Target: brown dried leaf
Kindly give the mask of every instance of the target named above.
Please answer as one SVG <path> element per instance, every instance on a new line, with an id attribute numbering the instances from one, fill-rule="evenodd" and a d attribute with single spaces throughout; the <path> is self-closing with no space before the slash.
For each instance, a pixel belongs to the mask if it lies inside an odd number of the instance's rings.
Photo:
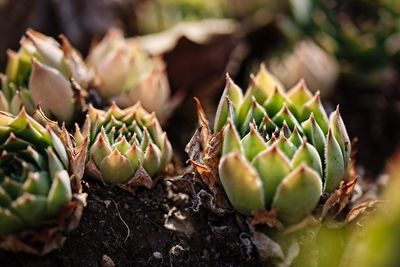
<path id="1" fill-rule="evenodd" d="M 198 173 L 202 180 L 205 184 L 210 190 L 214 195 L 217 194 L 218 191 L 216 187 L 217 179 L 217 178 L 214 174 L 210 169 L 209 167 L 203 164 L 198 163 L 192 160 L 189 160 L 189 161 L 197 173 Z"/>
<path id="2" fill-rule="evenodd" d="M 198 121 L 201 131 L 200 139 L 202 147 L 206 151 L 207 146 L 208 148 L 209 141 L 211 138 L 212 133 L 209 127 L 209 123 L 207 119 L 204 111 L 201 105 L 199 100 L 195 97 L 194 99 L 195 101 L 198 118 Z"/>
<path id="3" fill-rule="evenodd" d="M 100 171 L 97 167 L 93 159 L 91 157 L 86 164 L 86 166 L 85 171 L 86 175 L 100 181 L 105 185 L 105 183 L 102 177 L 102 175 Z"/>
<path id="4" fill-rule="evenodd" d="M 206 153 L 203 160 L 204 160 L 205 164 L 209 167 L 212 173 L 216 176 L 218 176 L 218 167 L 220 159 L 221 148 L 222 142 L 222 131 L 221 131 L 216 134 L 213 134 L 210 139 L 207 148 Z"/>
<path id="5" fill-rule="evenodd" d="M 321 214 L 319 218 L 321 220 L 326 217 L 326 216 L 330 210 L 331 210 L 338 205 L 338 207 L 333 217 L 336 217 L 345 207 L 348 203 L 351 195 L 356 185 L 357 179 L 354 175 L 352 180 L 351 178 L 350 181 L 346 182 L 342 181 L 339 188 L 327 199 L 322 209 L 322 210 Z"/>
<path id="6" fill-rule="evenodd" d="M 134 192 L 135 188 L 140 187 L 142 186 L 148 188 L 146 189 L 150 189 L 153 187 L 154 183 L 153 181 L 144 168 L 140 165 L 139 166 L 133 178 L 126 183 L 124 184 L 119 184 L 118 186 L 123 189 L 129 192 Z"/>
<path id="7" fill-rule="evenodd" d="M 202 156 L 201 138 L 201 131 L 202 131 L 201 127 L 199 128 L 198 128 L 185 148 L 185 151 L 188 155 L 189 159 L 197 162 L 201 162 L 202 160 L 203 154 Z"/>
<path id="8" fill-rule="evenodd" d="M 349 212 L 345 220 L 345 224 L 347 224 L 351 222 L 357 218 L 364 215 L 367 215 L 373 211 L 385 201 L 377 200 L 370 200 L 361 203 L 352 208 Z"/>

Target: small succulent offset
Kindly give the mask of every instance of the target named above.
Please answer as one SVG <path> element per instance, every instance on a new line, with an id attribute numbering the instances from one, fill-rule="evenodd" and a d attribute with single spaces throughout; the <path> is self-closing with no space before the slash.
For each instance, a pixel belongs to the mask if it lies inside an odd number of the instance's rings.
<path id="1" fill-rule="evenodd" d="M 219 168 L 219 173 L 221 182 L 233 207 L 241 213 L 249 215 L 257 211 L 272 208 L 277 210 L 278 219 L 286 225 L 296 223 L 302 220 L 316 207 L 323 192 L 333 192 L 346 177 L 350 159 L 350 141 L 338 109 L 330 114 L 329 120 L 320 101 L 319 92 L 312 96 L 302 80 L 286 93 L 279 81 L 274 77 L 262 66 L 258 74 L 252 78 L 252 83 L 244 96 L 241 89 L 228 78 L 225 90 L 219 104 L 215 120 L 214 132 L 223 131 L 222 152 Z"/>
<path id="2" fill-rule="evenodd" d="M 125 184 L 134 180 L 139 176 L 146 176 L 150 182 L 156 175 L 165 170 L 172 157 L 172 148 L 166 134 L 162 129 L 156 117 L 154 112 L 150 114 L 138 103 L 133 106 L 126 109 L 120 109 L 114 102 L 107 111 L 100 110 L 90 106 L 85 123 L 81 131 L 78 126 L 75 132 L 75 139 L 78 145 L 84 140 L 85 136 L 89 135 L 90 141 L 88 171 L 97 178 L 109 184 Z M 152 184 L 143 184 L 149 188 Z"/>
<path id="3" fill-rule="evenodd" d="M 72 160 L 63 143 L 50 126 L 44 127 L 31 117 L 22 109 L 17 116 L 4 112 L 0 112 L 0 239 L 5 236 L 40 226 L 44 219 L 56 219 L 62 207 L 71 204 L 76 185 L 73 183 L 77 177 L 73 170 L 80 164 Z M 86 147 L 82 151 L 86 156 Z M 83 169 L 78 172 L 83 173 Z M 85 140 L 82 145 L 85 146 Z"/>
<path id="4" fill-rule="evenodd" d="M 20 42 L 21 46 L 18 52 L 8 50 L 8 61 L 5 75 L 1 75 L 2 85 L 2 91 L 0 91 L 0 110 L 6 111 L 16 115 L 21 110 L 22 105 L 30 115 L 35 111 L 36 106 L 39 104 L 46 115 L 69 124 L 73 120 L 76 113 L 80 110 L 83 92 L 80 88 L 85 88 L 91 78 L 91 74 L 87 70 L 83 61 L 77 51 L 73 48 L 65 37 L 61 35 L 62 44 L 57 43 L 54 39 L 32 30 L 28 30 Z"/>
<path id="5" fill-rule="evenodd" d="M 104 38 L 91 52 L 87 60 L 88 66 L 94 70 L 96 77 L 94 85 L 103 99 L 108 102 L 115 101 L 120 107 L 125 108 L 135 104 L 137 101 L 141 101 L 143 107 L 150 111 L 155 111 L 158 116 L 164 116 L 169 110 L 168 103 L 170 95 L 170 90 L 165 70 L 164 64 L 160 58 L 150 57 L 148 53 L 141 48 L 136 39 L 124 39 L 122 32 L 113 28 Z"/>

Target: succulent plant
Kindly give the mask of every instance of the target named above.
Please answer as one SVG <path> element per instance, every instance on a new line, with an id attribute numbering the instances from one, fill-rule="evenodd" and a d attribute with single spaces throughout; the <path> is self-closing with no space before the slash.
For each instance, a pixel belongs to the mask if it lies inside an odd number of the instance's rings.
<path id="1" fill-rule="evenodd" d="M 162 129 L 156 117 L 154 112 L 150 114 L 138 103 L 133 106 L 126 109 L 120 109 L 114 102 L 107 111 L 96 109 L 90 105 L 85 123 L 81 131 L 78 126 L 75 132 L 75 139 L 78 145 L 83 141 L 85 136 L 89 135 L 90 140 L 89 153 L 89 165 L 88 169 L 91 173 L 91 175 L 110 184 L 125 184 L 135 179 L 140 176 L 154 177 L 165 169 L 172 158 L 172 148 L 166 134 Z M 149 188 L 152 185 L 146 184 Z"/>
<path id="2" fill-rule="evenodd" d="M 226 87 L 218 107 L 214 127 L 215 132 L 223 131 L 222 152 L 219 168 L 220 180 L 233 207 L 241 213 L 249 215 L 256 211 L 273 208 L 277 210 L 279 219 L 285 224 L 292 224 L 300 221 L 316 207 L 323 192 L 331 192 L 338 188 L 341 181 L 345 179 L 350 159 L 350 141 L 348 136 L 338 108 L 328 118 L 322 106 L 318 92 L 313 96 L 302 80 L 286 93 L 279 81 L 274 77 L 262 66 L 258 74 L 252 78 L 252 83 L 244 95 L 239 87 L 228 77 Z"/>
<path id="3" fill-rule="evenodd" d="M 18 52 L 8 50 L 8 61 L 5 75 L 2 75 L 2 91 L 0 91 L 0 110 L 6 111 L 17 115 L 23 105 L 29 114 L 33 113 L 37 105 L 40 105 L 45 114 L 56 119 L 70 124 L 76 113 L 80 109 L 83 91 L 79 89 L 86 87 L 91 77 L 77 51 L 73 48 L 65 37 L 61 35 L 62 45 L 58 44 L 54 39 L 32 30 L 28 30 L 20 42 L 21 46 Z"/>
<path id="4" fill-rule="evenodd" d="M 169 109 L 169 103 L 170 91 L 164 64 L 160 58 L 151 57 L 140 46 L 136 39 L 127 40 L 123 38 L 123 34 L 118 30 L 114 29 L 109 31 L 102 41 L 92 50 L 87 60 L 87 64 L 94 70 L 97 76 L 95 86 L 102 98 L 108 102 L 115 101 L 120 107 L 125 108 L 135 104 L 137 101 L 141 101 L 142 104 L 147 110 L 156 112 L 158 116 L 165 116 Z"/>
<path id="5" fill-rule="evenodd" d="M 79 181 L 81 177 L 77 177 L 76 167 L 80 164 L 72 160 L 60 137 L 49 126 L 45 127 L 31 117 L 22 109 L 17 116 L 4 112 L 0 112 L 0 167 L 0 237 L 40 226 L 45 219 L 56 219 L 62 207 L 71 204 L 76 187 L 79 187 Z M 42 116 L 42 112 L 38 110 L 36 115 Z M 86 155 L 86 147 L 81 151 Z M 73 183 L 78 179 L 78 185 Z M 77 173 L 83 173 L 82 169 Z M 82 141 L 84 147 L 86 142 Z"/>

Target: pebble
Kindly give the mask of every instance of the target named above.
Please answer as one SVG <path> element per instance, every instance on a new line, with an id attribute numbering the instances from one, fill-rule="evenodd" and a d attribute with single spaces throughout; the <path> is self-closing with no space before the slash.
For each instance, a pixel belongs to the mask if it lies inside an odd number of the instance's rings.
<path id="1" fill-rule="evenodd" d="M 102 257 L 102 258 L 100 262 L 100 266 L 103 267 L 115 267 L 115 264 L 112 259 L 108 256 L 104 254 Z"/>
<path id="2" fill-rule="evenodd" d="M 156 259 L 162 259 L 163 257 L 161 253 L 157 251 L 155 252 L 153 252 L 153 257 Z"/>

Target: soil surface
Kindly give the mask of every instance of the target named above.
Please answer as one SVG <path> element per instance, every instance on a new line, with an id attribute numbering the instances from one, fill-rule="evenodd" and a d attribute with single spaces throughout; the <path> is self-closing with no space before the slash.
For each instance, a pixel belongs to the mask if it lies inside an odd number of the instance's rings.
<path id="1" fill-rule="evenodd" d="M 250 245 L 250 241 L 237 225 L 233 214 L 218 216 L 212 213 L 203 206 L 194 205 L 195 201 L 186 194 L 173 192 L 171 182 L 161 181 L 152 190 L 138 189 L 135 195 L 116 187 L 107 187 L 95 182 L 90 182 L 85 191 L 89 194 L 87 207 L 84 211 L 79 227 L 69 234 L 63 248 L 42 257 L 25 254 L 15 254 L 0 251 L 0 266 L 22 266 L 26 267 L 33 266 L 108 266 L 240 266 L 257 266 L 257 259 L 254 248 Z"/>

